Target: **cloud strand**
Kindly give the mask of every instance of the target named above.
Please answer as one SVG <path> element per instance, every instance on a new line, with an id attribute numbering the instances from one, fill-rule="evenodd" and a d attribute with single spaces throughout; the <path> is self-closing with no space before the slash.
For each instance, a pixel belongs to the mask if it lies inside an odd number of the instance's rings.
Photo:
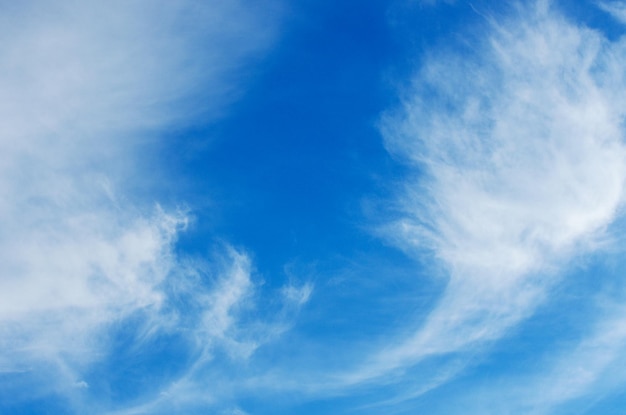
<path id="1" fill-rule="evenodd" d="M 229 248 L 216 254 L 224 264 L 208 273 L 190 266 L 176 254 L 176 240 L 189 224 L 189 213 L 183 209 L 160 207 L 157 195 L 133 194 L 138 189 L 155 189 L 153 173 L 160 167 L 148 156 L 162 133 L 175 128 L 203 125 L 219 117 L 239 93 L 246 66 L 270 46 L 277 28 L 276 2 L 269 1 L 253 7 L 238 1 L 166 1 L 56 2 L 34 1 L 0 5 L 3 30 L 0 36 L 0 92 L 4 98 L 0 104 L 0 318 L 0 372 L 3 376 L 0 391 L 12 404 L 54 394 L 68 398 L 72 411 L 107 409 L 107 391 L 115 390 L 115 385 L 97 387 L 86 379 L 91 372 L 107 376 L 121 369 L 107 367 L 105 360 L 127 326 L 132 325 L 137 347 L 150 349 L 163 336 L 182 342 L 181 359 L 189 358 L 197 366 L 209 361 L 213 348 L 230 349 L 233 359 L 245 359 L 274 328 L 270 322 L 246 339 L 237 327 L 240 322 L 239 310 L 254 301 L 251 262 L 245 253 Z M 29 381 L 29 398 L 12 393 L 17 373 Z M 139 389 L 134 399 L 153 399 Z M 43 376 L 58 379 L 55 383 L 39 381 Z M 184 377 L 193 370 L 188 368 L 176 373 Z M 122 400 L 113 406 L 130 404 Z"/>
<path id="2" fill-rule="evenodd" d="M 622 69 L 626 51 L 622 41 L 610 42 L 599 32 L 566 21 L 545 1 L 527 7 L 519 6 L 517 16 L 489 24 L 484 38 L 465 50 L 444 50 L 431 53 L 404 95 L 402 108 L 383 117 L 382 129 L 388 150 L 413 168 L 418 178 L 408 180 L 399 204 L 402 217 L 389 226 L 389 238 L 409 254 L 422 258 L 422 252 L 430 250 L 450 279 L 437 305 L 429 314 L 422 327 L 395 345 L 387 347 L 348 377 L 349 382 L 361 382 L 381 377 L 431 357 L 476 350 L 489 341 L 497 340 L 532 313 L 544 299 L 562 271 L 575 257 L 597 251 L 609 242 L 608 227 L 622 211 L 626 178 L 626 155 L 622 123 L 626 113 L 626 102 L 618 92 L 623 90 L 625 82 Z"/>

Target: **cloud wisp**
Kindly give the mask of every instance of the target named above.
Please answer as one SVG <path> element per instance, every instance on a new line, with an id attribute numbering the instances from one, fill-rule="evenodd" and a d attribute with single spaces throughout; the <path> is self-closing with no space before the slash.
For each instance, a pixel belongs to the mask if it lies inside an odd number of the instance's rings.
<path id="1" fill-rule="evenodd" d="M 613 17 L 622 23 L 626 25 L 626 4 L 622 1 L 608 1 L 604 2 L 599 2 L 598 7 L 602 10 L 608 13 Z"/>
<path id="2" fill-rule="evenodd" d="M 383 117 L 382 128 L 389 151 L 414 169 L 416 178 L 408 179 L 399 202 L 400 217 L 388 227 L 389 238 L 408 254 L 424 259 L 424 252 L 431 252 L 449 279 L 437 305 L 430 312 L 421 327 L 394 345 L 386 347 L 346 378 L 348 383 L 358 383 L 380 378 L 429 358 L 479 350 L 482 345 L 501 338 L 545 301 L 550 289 L 575 258 L 598 251 L 611 242 L 608 228 L 620 213 L 624 203 L 626 176 L 626 147 L 623 141 L 623 121 L 626 114 L 626 101 L 620 93 L 626 85 L 623 70 L 626 54 L 623 41 L 610 42 L 599 32 L 567 21 L 546 2 L 538 1 L 529 6 L 519 6 L 516 16 L 489 23 L 485 35 L 465 49 L 435 51 L 426 57 L 424 64 L 403 96 L 402 108 Z"/>
<path id="3" fill-rule="evenodd" d="M 85 376 L 94 373 L 128 325 L 135 324 L 136 346 L 149 345 L 157 336 L 169 335 L 182 339 L 186 353 L 196 366 L 207 360 L 214 345 L 221 345 L 237 358 L 249 356 L 260 339 L 241 340 L 237 332 L 238 310 L 251 302 L 254 291 L 250 261 L 245 254 L 229 248 L 221 254 L 226 265 L 209 275 L 190 268 L 175 252 L 176 237 L 189 225 L 189 214 L 183 209 L 160 207 L 155 197 L 137 189 L 156 189 L 151 144 L 158 144 L 159 133 L 184 126 L 203 125 L 221 115 L 239 92 L 243 67 L 269 46 L 276 31 L 275 3 L 270 1 L 256 9 L 237 1 L 214 0 L 206 2 L 170 1 L 55 2 L 33 1 L 2 5 L 0 58 L 2 103 L 0 107 L 0 289 L 0 392 L 7 397 L 14 393 L 15 373 L 32 383 L 29 397 L 10 396 L 13 403 L 53 394 L 69 396 L 72 405 L 106 405 Z M 58 382 L 44 384 L 43 377 L 54 377 Z M 173 371 L 184 377 L 189 368 Z M 193 303 L 180 301 L 186 295 Z"/>
<path id="4" fill-rule="evenodd" d="M 532 357 L 536 363 L 513 373 L 500 374 L 468 386 L 467 390 L 455 397 L 452 407 L 462 409 L 449 411 L 445 413 L 463 413 L 469 412 L 484 413 L 531 414 L 536 415 L 577 412 L 582 413 L 602 411 L 602 402 L 620 395 L 620 390 L 626 382 L 626 374 L 623 369 L 626 358 L 624 347 L 626 343 L 626 320 L 622 293 L 618 298 L 609 298 L 605 295 L 596 297 L 594 303 L 594 322 L 584 329 L 583 334 L 577 342 L 565 341 L 559 346 Z M 608 408 L 615 407 L 609 404 Z"/>

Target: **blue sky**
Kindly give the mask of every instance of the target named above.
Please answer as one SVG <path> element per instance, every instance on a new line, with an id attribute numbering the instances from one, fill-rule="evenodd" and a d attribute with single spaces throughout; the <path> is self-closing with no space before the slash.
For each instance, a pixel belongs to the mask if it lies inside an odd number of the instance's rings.
<path id="1" fill-rule="evenodd" d="M 207 414 L 230 415 L 299 414 L 622 414 L 626 401 L 626 304 L 624 248 L 626 185 L 626 1 L 551 0 L 517 2 L 447 0 L 297 1 L 270 0 L 144 1 L 32 1 L 0 3 L 0 118 L 0 412 L 10 414 Z"/>

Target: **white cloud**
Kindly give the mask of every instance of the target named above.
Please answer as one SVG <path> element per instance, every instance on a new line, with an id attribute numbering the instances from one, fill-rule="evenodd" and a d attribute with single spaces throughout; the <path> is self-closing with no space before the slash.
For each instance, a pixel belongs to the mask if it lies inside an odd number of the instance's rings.
<path id="1" fill-rule="evenodd" d="M 601 318 L 593 329 L 574 349 L 567 351 L 557 358 L 545 372 L 538 374 L 526 384 L 525 390 L 526 394 L 519 399 L 527 406 L 533 405 L 538 413 L 544 413 L 561 404 L 583 397 L 602 396 L 626 382 L 626 374 L 623 369 L 626 358 L 623 351 L 626 344 L 626 315 L 623 304 L 616 310 L 601 312 Z"/>
<path id="2" fill-rule="evenodd" d="M 464 408 L 462 412 L 524 414 L 536 414 L 565 413 L 574 409 L 585 412 L 602 411 L 603 400 L 611 398 L 613 394 L 618 394 L 626 381 L 626 374 L 623 369 L 626 362 L 624 347 L 626 343 L 626 317 L 623 298 L 617 300 L 601 296 L 597 301 L 593 324 L 583 330 L 584 334 L 577 342 L 562 339 L 557 347 L 552 347 L 542 353 L 535 353 L 532 358 L 534 363 L 504 375 L 499 374 L 471 385 L 467 389 L 451 407 L 456 408 Z M 454 413 L 462 411 L 452 410 L 448 413 Z"/>
<path id="3" fill-rule="evenodd" d="M 309 301 L 313 291 L 313 283 L 308 282 L 299 286 L 293 285 L 287 285 L 282 289 L 283 295 L 288 303 L 292 303 L 298 306 L 305 304 Z"/>
<path id="4" fill-rule="evenodd" d="M 241 346 L 241 356 L 251 352 L 233 331 L 237 322 L 236 311 L 252 289 L 248 256 L 232 249 L 225 257 L 224 275 L 214 276 L 216 285 L 202 283 L 181 271 L 183 265 L 173 252 L 177 236 L 188 224 L 187 212 L 159 207 L 146 190 L 155 188 L 157 166 L 152 164 L 150 144 L 157 144 L 160 132 L 183 126 L 203 124 L 220 116 L 238 94 L 244 67 L 270 45 L 276 28 L 275 3 L 270 1 L 254 6 L 237 1 L 111 1 L 29 1 L 0 5 L 0 73 L 0 95 L 0 233 L 0 367 L 3 373 L 32 373 L 53 367 L 59 381 L 50 390 L 87 385 L 76 371 L 106 354 L 106 329 L 136 312 L 147 317 L 146 337 L 157 330 L 170 330 L 182 311 L 171 304 L 174 285 L 181 290 L 185 278 L 206 302 L 199 306 L 202 321 L 190 328 L 204 344 L 231 342 Z"/>
<path id="5" fill-rule="evenodd" d="M 599 2 L 598 7 L 613 16 L 614 18 L 622 23 L 626 24 L 626 4 L 622 1 L 606 1 L 604 2 Z"/>
<path id="6" fill-rule="evenodd" d="M 558 278 L 560 270 L 576 257 L 598 250 L 608 243 L 607 228 L 623 208 L 626 175 L 626 148 L 623 142 L 623 121 L 626 114 L 626 101 L 621 93 L 626 86 L 622 69 L 626 60 L 626 46 L 623 41 L 610 42 L 600 33 L 566 21 L 543 2 L 538 2 L 515 17 L 491 25 L 483 42 L 464 49 L 432 52 L 404 96 L 402 109 L 384 116 L 383 129 L 388 150 L 414 168 L 418 178 L 408 180 L 400 204 L 401 217 L 388 228 L 388 237 L 409 254 L 421 257 L 425 249 L 431 252 L 450 278 L 440 300 L 420 328 L 394 346 L 388 346 L 347 377 L 347 382 L 360 382 L 382 376 L 432 356 L 472 350 L 488 341 L 496 340 L 534 311 Z"/>

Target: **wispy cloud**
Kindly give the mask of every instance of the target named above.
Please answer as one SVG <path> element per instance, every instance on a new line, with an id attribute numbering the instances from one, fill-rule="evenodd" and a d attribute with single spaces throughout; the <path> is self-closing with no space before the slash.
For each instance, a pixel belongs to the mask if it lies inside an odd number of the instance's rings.
<path id="1" fill-rule="evenodd" d="M 208 282 L 178 259 L 174 248 L 178 234 L 188 226 L 188 213 L 183 209 L 160 207 L 150 192 L 133 193 L 137 188 L 155 189 L 149 144 L 156 143 L 161 131 L 205 123 L 220 116 L 240 91 L 244 66 L 269 46 L 276 31 L 275 2 L 251 7 L 235 0 L 206 2 L 170 1 L 55 2 L 33 1 L 1 5 L 0 61 L 2 102 L 0 106 L 0 344 L 0 370 L 4 373 L 30 373 L 35 379 L 52 370 L 58 382 L 46 385 L 43 392 L 94 391 L 92 385 L 82 377 L 90 366 L 108 354 L 112 332 L 139 315 L 144 345 L 158 332 L 187 331 L 183 337 L 198 344 L 190 350 L 204 357 L 210 345 L 222 344 L 234 355 L 245 357 L 255 348 L 253 339 L 242 340 L 236 332 L 238 308 L 246 305 L 253 290 L 250 261 L 245 254 L 231 249 L 222 256 L 227 265 Z M 190 290 L 195 291 L 194 304 L 176 302 Z"/>
<path id="2" fill-rule="evenodd" d="M 389 151 L 414 169 L 416 178 L 408 179 L 399 204 L 399 218 L 388 227 L 387 237 L 409 254 L 421 259 L 430 251 L 449 279 L 439 301 L 419 329 L 371 357 L 362 367 L 345 377 L 350 384 L 386 376 L 431 357 L 477 350 L 487 342 L 497 340 L 529 315 L 543 302 L 563 271 L 578 256 L 598 251 L 611 242 L 608 228 L 623 207 L 626 178 L 626 148 L 623 142 L 623 120 L 626 113 L 626 101 L 620 93 L 626 85 L 622 70 L 626 53 L 622 41 L 611 42 L 598 32 L 564 20 L 546 1 L 519 7 L 517 16 L 488 23 L 484 38 L 466 48 L 432 51 L 404 95 L 402 108 L 384 116 L 382 128 Z"/>
<path id="3" fill-rule="evenodd" d="M 598 7 L 611 15 L 616 19 L 622 23 L 626 23 L 626 4 L 622 1 L 604 1 L 598 3 Z"/>
<path id="4" fill-rule="evenodd" d="M 626 344 L 626 315 L 622 305 L 615 310 L 603 310 L 591 332 L 573 349 L 562 353 L 545 372 L 535 375 L 526 385 L 526 394 L 520 398 L 520 406 L 533 407 L 537 413 L 548 413 L 555 407 L 573 400 L 586 397 L 591 398 L 587 401 L 592 403 L 626 382 L 626 375 L 622 369 L 626 360 L 626 356 L 623 351 Z"/>
<path id="5" fill-rule="evenodd" d="M 563 341 L 559 347 L 554 347 L 543 353 L 537 353 L 533 358 L 537 363 L 514 373 L 501 374 L 469 386 L 467 391 L 455 397 L 455 403 L 451 407 L 464 410 L 450 410 L 446 413 L 464 413 L 468 411 L 481 413 L 534 414 L 569 413 L 574 410 L 580 413 L 590 413 L 599 411 L 594 407 L 604 400 L 619 392 L 626 381 L 626 374 L 623 369 L 626 358 L 623 347 L 626 343 L 626 322 L 622 295 L 619 299 L 600 296 L 594 302 L 594 322 L 583 330 L 584 334 L 578 341 Z"/>

